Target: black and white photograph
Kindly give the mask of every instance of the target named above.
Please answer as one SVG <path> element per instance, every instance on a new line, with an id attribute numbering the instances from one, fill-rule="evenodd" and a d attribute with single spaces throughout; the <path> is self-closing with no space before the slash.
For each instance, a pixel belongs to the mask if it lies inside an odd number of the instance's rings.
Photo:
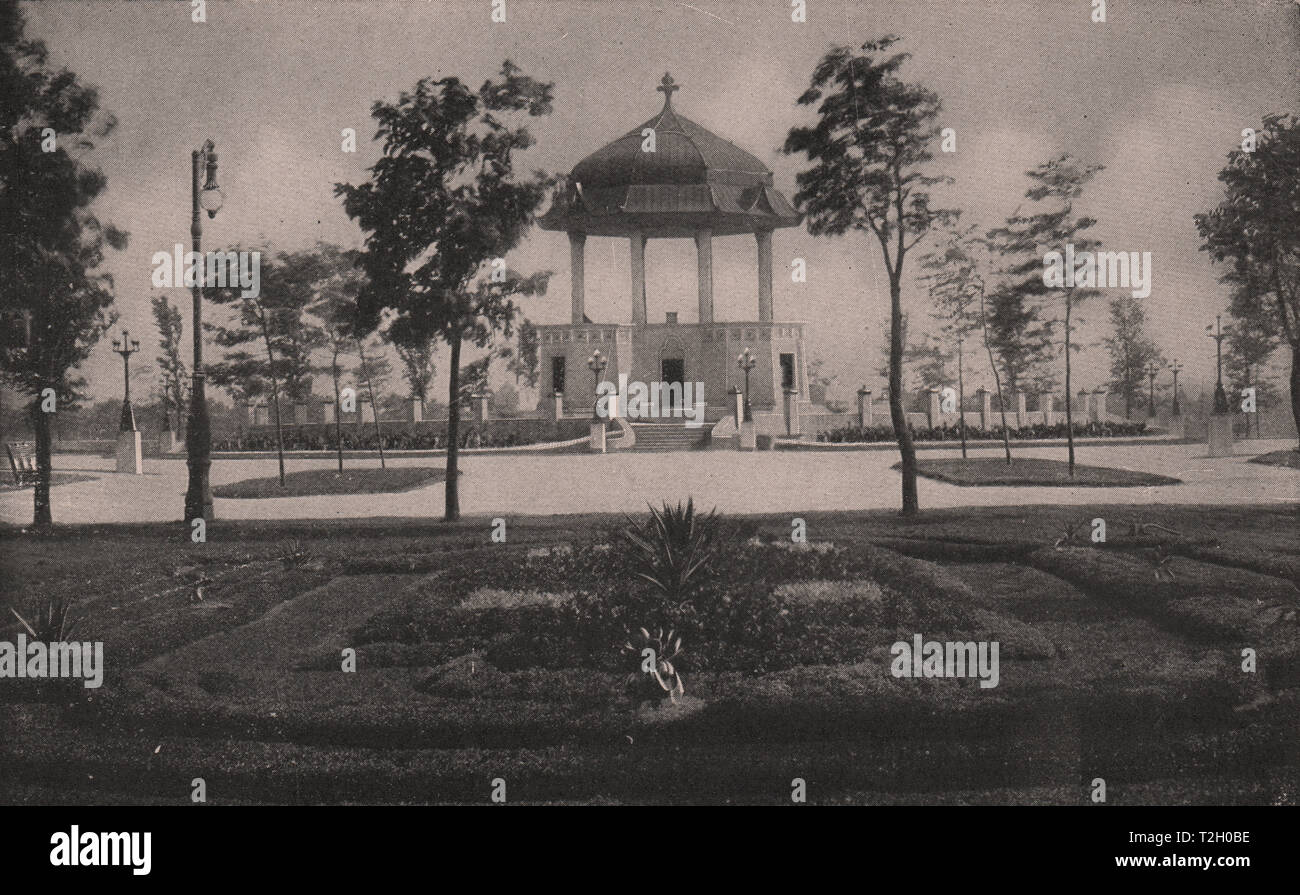
<path id="1" fill-rule="evenodd" d="M 1128 815 L 1083 866 L 1196 868 L 1227 886 L 1252 864 L 1247 808 L 1295 807 L 1300 786 L 1300 2 L 1284 0 L 9 0 L 0 5 L 0 806 L 59 808 L 29 864 L 151 873 L 145 834 L 161 806 L 1072 806 L 1081 826 L 1105 807 L 1216 808 L 1215 826 L 1145 824 Z"/>

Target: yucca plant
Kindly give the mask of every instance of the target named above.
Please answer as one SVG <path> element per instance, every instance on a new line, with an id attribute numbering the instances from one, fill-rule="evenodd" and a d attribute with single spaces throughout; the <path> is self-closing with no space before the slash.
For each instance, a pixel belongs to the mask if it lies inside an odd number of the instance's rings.
<path id="1" fill-rule="evenodd" d="M 49 600 L 43 607 L 32 613 L 34 624 L 26 619 L 15 609 L 11 607 L 11 611 L 31 636 L 37 641 L 47 643 L 65 642 L 71 637 L 80 621 L 68 617 L 74 601 L 63 596 Z"/>
<path id="2" fill-rule="evenodd" d="M 626 680 L 627 688 L 635 702 L 668 699 L 675 703 L 678 696 L 684 695 L 684 679 L 672 662 L 681 654 L 682 638 L 670 629 L 665 637 L 662 627 L 652 636 L 647 628 L 641 627 L 635 635 L 630 635 L 623 649 L 635 667 Z"/>
<path id="3" fill-rule="evenodd" d="M 719 551 L 724 538 L 723 524 L 715 509 L 706 514 L 697 514 L 691 498 L 684 507 L 679 503 L 673 508 L 666 501 L 661 512 L 650 505 L 650 517 L 644 525 L 638 526 L 629 519 L 630 526 L 621 531 L 621 537 L 633 550 L 637 576 L 653 585 L 671 605 L 679 608 L 690 599 L 695 586 Z"/>
<path id="4" fill-rule="evenodd" d="M 280 544 L 278 551 L 278 558 L 285 570 L 291 570 L 307 562 L 312 555 L 299 539 L 294 538 Z"/>

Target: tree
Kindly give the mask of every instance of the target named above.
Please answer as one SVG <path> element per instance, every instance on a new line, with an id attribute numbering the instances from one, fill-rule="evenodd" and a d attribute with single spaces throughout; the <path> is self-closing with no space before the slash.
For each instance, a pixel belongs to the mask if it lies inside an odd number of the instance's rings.
<path id="1" fill-rule="evenodd" d="M 1075 456 L 1071 394 L 1071 353 L 1079 348 L 1072 343 L 1074 308 L 1097 293 L 1095 255 L 1097 243 L 1083 234 L 1096 223 L 1092 218 L 1075 215 L 1073 205 L 1085 186 L 1103 166 L 1080 164 L 1066 153 L 1026 173 L 1032 184 L 1025 196 L 1033 202 L 1049 202 L 1047 209 L 1026 217 L 1017 212 L 1008 218 L 1005 226 L 990 233 L 989 238 L 1006 261 L 1007 291 L 1021 299 L 1047 305 L 1059 310 L 1064 337 L 1066 412 L 1069 476 L 1074 477 Z M 1064 271 L 1059 281 L 1051 274 L 1064 268 L 1063 259 L 1071 257 L 1070 246 L 1078 265 L 1076 269 Z M 1055 267 L 1049 263 L 1053 252 L 1059 254 Z M 1043 255 L 1042 246 L 1049 248 L 1048 258 Z M 1054 330 L 1057 318 L 1048 322 Z"/>
<path id="2" fill-rule="evenodd" d="M 930 272 L 921 278 L 926 284 L 935 309 L 931 315 L 941 326 L 940 345 L 956 355 L 958 370 L 958 397 L 957 404 L 963 459 L 967 456 L 965 416 L 964 363 L 964 343 L 979 326 L 978 302 L 983 290 L 970 279 L 973 268 L 953 263 L 961 256 L 963 233 L 949 233 L 950 255 L 946 245 L 941 251 L 928 253 L 921 260 L 921 267 Z"/>
<path id="3" fill-rule="evenodd" d="M 1218 178 L 1225 186 L 1225 198 L 1214 210 L 1194 216 L 1203 246 L 1214 262 L 1230 265 L 1222 279 L 1232 287 L 1230 314 L 1243 325 L 1269 333 L 1291 347 L 1292 359 L 1289 388 L 1293 417 L 1300 428 L 1300 121 L 1295 116 L 1266 115 L 1252 151 L 1241 148 L 1232 151 Z"/>
<path id="4" fill-rule="evenodd" d="M 951 228 L 940 241 L 936 249 L 922 258 L 922 267 L 930 272 L 925 278 L 939 317 L 948 321 L 953 335 L 960 333 L 963 337 L 975 329 L 980 331 L 995 384 L 1001 418 L 1006 464 L 1011 465 L 1009 430 L 1006 418 L 1006 403 L 990 334 L 985 276 L 981 272 L 982 261 L 987 266 L 988 245 L 974 234 L 974 226 L 963 229 Z M 964 412 L 962 414 L 963 456 L 965 452 Z M 964 401 L 964 383 L 962 383 L 962 401 Z"/>
<path id="5" fill-rule="evenodd" d="M 500 417 L 512 417 L 518 414 L 519 408 L 519 393 L 513 384 L 505 381 L 493 394 L 490 402 L 494 414 Z"/>
<path id="6" fill-rule="evenodd" d="M 1257 403 L 1262 404 L 1278 397 L 1279 393 L 1271 376 L 1264 372 L 1279 344 L 1277 337 L 1265 329 L 1251 325 L 1244 321 L 1236 321 L 1228 326 L 1224 355 L 1225 376 L 1231 388 L 1238 394 L 1245 387 L 1255 387 Z"/>
<path id="7" fill-rule="evenodd" d="M 1152 340 L 1145 335 L 1146 312 L 1140 300 L 1130 295 L 1122 295 L 1110 301 L 1110 320 L 1113 334 L 1103 340 L 1111 359 L 1109 391 L 1123 396 L 1126 418 L 1130 418 L 1134 405 L 1142 406 L 1146 404 L 1147 384 L 1146 368 L 1150 364 L 1165 367 L 1164 358 Z"/>
<path id="8" fill-rule="evenodd" d="M 106 137 L 116 123 L 111 115 L 99 115 L 98 95 L 68 70 L 51 68 L 45 44 L 24 36 L 25 20 L 18 4 L 0 4 L 0 179 L 0 368 L 7 384 L 31 398 L 28 409 L 35 435 L 37 472 L 34 494 L 34 525 L 43 527 L 53 523 L 50 505 L 52 416 L 76 406 L 84 380 L 71 374 L 115 320 L 111 276 L 99 270 L 108 249 L 125 249 L 127 234 L 99 220 L 89 208 L 106 186 L 106 177 L 69 150 L 81 152 L 93 148 L 93 140 Z"/>
<path id="9" fill-rule="evenodd" d="M 410 346 L 393 343 L 402 366 L 402 375 L 407 385 L 409 398 L 420 402 L 422 407 L 427 402 L 429 386 L 435 374 L 435 366 L 433 360 L 436 345 L 432 339 L 427 339 Z"/>
<path id="10" fill-rule="evenodd" d="M 176 409 L 176 432 L 181 431 L 181 420 L 186 398 L 188 373 L 181 354 L 182 350 L 183 322 L 180 310 L 169 303 L 165 294 L 159 294 L 151 299 L 152 312 L 160 334 L 159 346 L 162 353 L 156 357 L 161 383 L 165 429 L 171 428 L 168 414 L 169 406 Z"/>
<path id="11" fill-rule="evenodd" d="M 326 370 L 330 373 L 334 396 L 334 413 L 338 473 L 344 472 L 344 454 L 342 432 L 342 358 L 355 349 L 355 326 L 357 298 L 364 276 L 355 265 L 357 253 L 344 251 L 328 244 L 319 244 L 316 249 L 318 267 L 314 279 L 316 297 L 308 311 L 320 321 L 321 343 L 330 358 Z"/>
<path id="12" fill-rule="evenodd" d="M 319 265 L 314 252 L 293 253 L 262 254 L 259 289 L 256 294 L 245 294 L 238 284 L 226 287 L 208 288 L 206 294 L 214 304 L 232 306 L 237 326 L 204 323 L 219 346 L 229 349 L 261 341 L 265 357 L 259 360 L 244 350 L 229 354 L 208 372 L 216 384 L 229 383 L 238 369 L 240 378 L 258 377 L 269 382 L 276 430 L 280 484 L 285 486 L 285 472 L 282 413 L 280 395 L 282 385 L 291 400 L 298 400 L 309 395 L 311 375 L 314 371 L 311 360 L 312 352 L 324 342 L 323 331 L 307 319 L 306 310 L 317 298 L 315 286 Z"/>
<path id="13" fill-rule="evenodd" d="M 355 340 L 358 356 L 358 362 L 353 370 L 353 377 L 366 386 L 372 412 L 381 468 L 386 468 L 380 417 L 380 404 L 377 396 L 387 384 L 392 374 L 391 363 L 381 354 L 381 345 L 372 343 L 368 348 L 366 338 L 362 337 Z"/>
<path id="14" fill-rule="evenodd" d="M 436 336 L 450 346 L 445 520 L 459 519 L 458 464 L 460 351 L 465 340 L 484 348 L 498 331 L 509 337 L 517 310 L 513 298 L 543 294 L 550 272 L 524 276 L 492 261 L 502 258 L 522 240 L 556 179 L 540 172 L 524 177 L 515 172 L 515 153 L 527 150 L 535 142 L 526 125 L 510 121 L 522 114 L 532 117 L 550 114 L 553 85 L 524 76 L 507 59 L 497 79 L 489 79 L 475 92 L 454 76 L 420 79 L 413 92 L 401 92 L 397 103 L 376 102 L 372 108 L 384 154 L 370 169 L 371 180 L 362 185 L 335 184 L 347 212 L 367 234 L 361 264 L 369 277 L 358 301 L 361 326 L 373 330 L 385 309 L 392 312 L 391 330 L 394 341 L 408 346 Z"/>
<path id="15" fill-rule="evenodd" d="M 936 95 L 922 86 L 902 82 L 897 75 L 909 54 L 883 55 L 899 39 L 889 36 L 862 44 L 860 54 L 847 47 L 834 48 L 816 65 L 809 88 L 797 99 L 800 106 L 818 105 L 819 120 L 814 126 L 791 128 L 782 150 L 787 154 L 804 153 L 813 166 L 797 175 L 794 205 L 806 216 L 810 234 L 840 236 L 853 231 L 869 234 L 878 242 L 889 278 L 891 303 L 889 393 L 891 419 L 901 455 L 903 514 L 918 512 L 915 450 L 902 403 L 903 333 L 901 289 L 906 257 L 932 227 L 953 221 L 956 211 L 932 208 L 928 188 L 951 179 L 922 173 L 931 156 L 928 146 L 940 131 L 936 121 L 941 106 Z"/>
<path id="16" fill-rule="evenodd" d="M 517 348 L 512 350 L 507 347 L 503 349 L 502 355 L 508 362 L 507 368 L 514 377 L 516 383 L 524 383 L 530 388 L 535 388 L 539 377 L 538 332 L 536 326 L 525 317 L 518 328 Z"/>

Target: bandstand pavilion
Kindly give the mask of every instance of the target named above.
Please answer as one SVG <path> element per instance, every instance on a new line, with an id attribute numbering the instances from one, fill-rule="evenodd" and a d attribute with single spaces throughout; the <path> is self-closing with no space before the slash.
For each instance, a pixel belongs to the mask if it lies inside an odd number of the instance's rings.
<path id="1" fill-rule="evenodd" d="M 586 363 L 596 349 L 609 361 L 602 378 L 614 383 L 624 373 L 630 382 L 703 382 L 708 421 L 730 414 L 735 403 L 728 393 L 745 382 L 735 360 L 747 347 L 756 361 L 749 376 L 751 404 L 760 430 L 780 428 L 790 400 L 807 399 L 804 323 L 773 320 L 773 231 L 798 225 L 801 219 L 784 196 L 773 187 L 773 174 L 757 158 L 681 115 L 673 108 L 673 93 L 680 89 L 666 73 L 658 89 L 665 94 L 661 112 L 577 163 L 539 226 L 569 234 L 571 273 L 571 318 L 568 324 L 538 326 L 540 384 L 544 397 L 561 391 L 570 413 L 590 413 L 594 382 Z M 645 249 L 651 239 L 693 239 L 697 250 L 698 323 L 681 323 L 671 311 L 663 321 L 648 321 L 645 279 Z M 599 237 L 626 239 L 630 252 L 630 322 L 593 322 L 586 315 L 584 265 L 587 239 Z M 746 322 L 714 319 L 712 252 L 714 238 L 749 236 L 755 244 L 757 319 Z"/>

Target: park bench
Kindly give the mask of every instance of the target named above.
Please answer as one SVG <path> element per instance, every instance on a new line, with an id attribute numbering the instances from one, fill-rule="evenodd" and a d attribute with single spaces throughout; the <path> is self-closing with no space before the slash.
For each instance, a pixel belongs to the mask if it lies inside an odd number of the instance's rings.
<path id="1" fill-rule="evenodd" d="M 12 472 L 16 483 L 22 485 L 35 482 L 38 474 L 35 452 L 35 445 L 31 442 L 12 442 L 5 443 Z"/>

